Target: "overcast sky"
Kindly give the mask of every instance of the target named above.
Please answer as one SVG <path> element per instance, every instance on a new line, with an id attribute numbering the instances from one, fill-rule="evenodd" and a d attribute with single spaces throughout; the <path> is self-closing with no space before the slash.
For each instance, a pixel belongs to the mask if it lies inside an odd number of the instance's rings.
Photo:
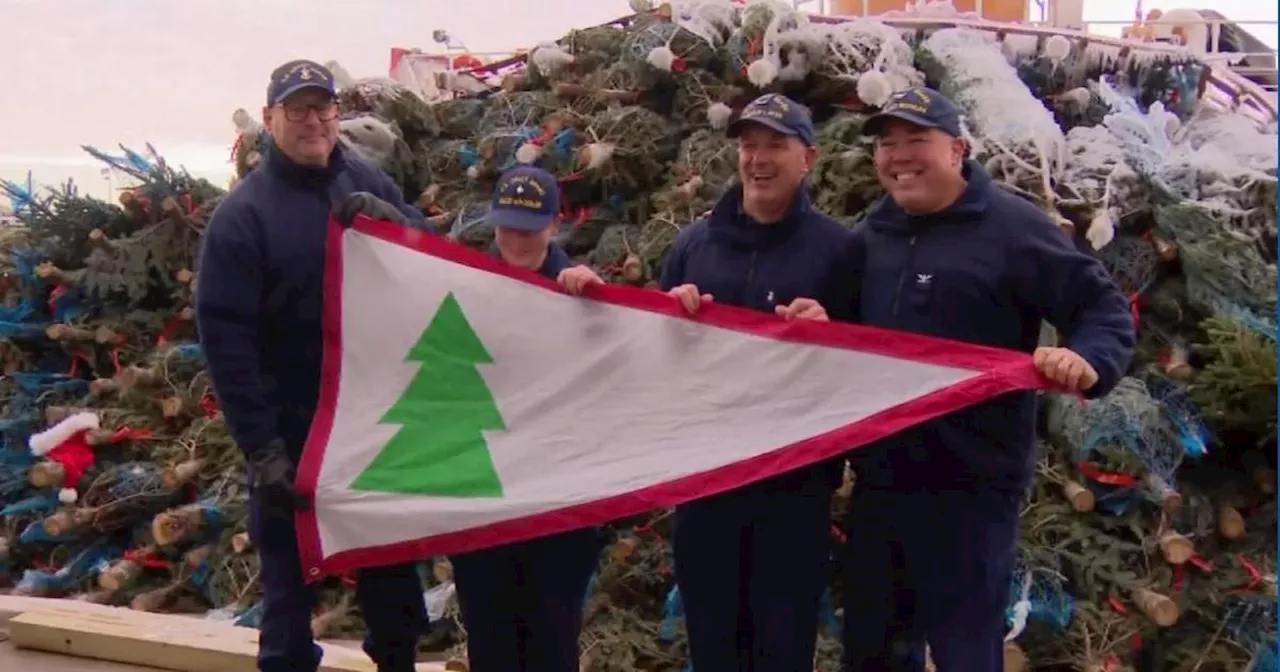
<path id="1" fill-rule="evenodd" d="M 433 48 L 431 31 L 445 28 L 473 51 L 505 51 L 556 38 L 573 28 L 593 25 L 631 13 L 624 0 L 0 0 L 4 34 L 0 39 L 0 59 L 5 75 L 0 131 L 0 179 L 19 179 L 31 168 L 40 182 L 53 183 L 71 176 L 95 191 L 106 186 L 93 164 L 86 164 L 78 147 L 84 143 L 110 149 L 121 143 L 134 148 L 151 141 L 170 160 L 202 173 L 227 174 L 226 158 L 235 134 L 229 116 L 239 106 L 256 113 L 262 105 L 267 73 L 281 62 L 298 57 L 340 61 L 354 76 L 385 75 L 391 47 Z M 1212 5 L 1231 19 L 1276 21 L 1276 3 L 1270 0 L 1147 0 L 1146 9 Z M 1130 0 L 1085 0 L 1086 20 L 1127 20 L 1134 14 Z M 1276 26 L 1265 26 L 1252 31 L 1274 44 Z"/>

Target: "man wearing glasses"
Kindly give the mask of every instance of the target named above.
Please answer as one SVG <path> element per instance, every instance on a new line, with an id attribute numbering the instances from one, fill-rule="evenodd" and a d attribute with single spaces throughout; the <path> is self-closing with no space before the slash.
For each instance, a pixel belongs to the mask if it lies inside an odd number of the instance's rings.
<path id="1" fill-rule="evenodd" d="M 263 164 L 239 182 L 214 211 L 202 241 L 196 297 L 197 321 L 216 395 L 233 437 L 245 454 L 250 485 L 249 532 L 259 551 L 264 595 L 258 662 L 260 672 L 316 672 L 322 653 L 313 640 L 310 623 L 317 595 L 304 581 L 293 521 L 294 511 L 307 505 L 294 488 L 295 470 L 317 405 L 322 350 L 321 319 L 324 246 L 331 214 L 348 223 L 358 213 L 415 227 L 424 227 L 424 216 L 405 203 L 399 188 L 375 166 L 345 152 L 338 144 L 338 110 L 334 77 L 327 69 L 311 61 L 295 60 L 278 67 L 271 75 L 262 119 L 269 133 Z M 357 598 L 368 629 L 364 647 L 381 672 L 413 671 L 417 640 L 427 624 L 420 579 L 413 565 L 363 569 L 358 577 Z"/>

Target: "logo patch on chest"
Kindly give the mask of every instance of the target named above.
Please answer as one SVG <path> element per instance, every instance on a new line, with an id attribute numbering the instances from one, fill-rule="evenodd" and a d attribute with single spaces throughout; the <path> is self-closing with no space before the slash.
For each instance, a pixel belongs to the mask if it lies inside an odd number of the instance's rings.
<path id="1" fill-rule="evenodd" d="M 927 290 L 932 286 L 934 277 L 933 274 L 916 274 L 915 279 L 915 287 L 919 290 Z"/>

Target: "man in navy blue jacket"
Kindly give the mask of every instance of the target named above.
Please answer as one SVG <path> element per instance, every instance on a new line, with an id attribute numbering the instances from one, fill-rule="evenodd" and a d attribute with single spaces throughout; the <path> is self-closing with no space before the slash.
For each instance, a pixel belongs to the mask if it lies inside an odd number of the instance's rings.
<path id="1" fill-rule="evenodd" d="M 579 672 L 579 642 L 587 586 L 597 566 L 602 543 L 598 528 L 592 527 L 452 556 L 451 560 L 463 625 L 467 633 L 467 655 L 470 672 Z M 499 179 L 486 221 L 496 229 L 493 254 L 507 263 L 537 273 L 564 286 L 569 293 L 580 294 L 586 286 L 603 282 L 590 268 L 574 264 L 563 250 L 552 241 L 560 208 L 559 187 L 554 177 L 538 167 L 522 166 L 506 171 Z"/>
<path id="2" fill-rule="evenodd" d="M 1109 392 L 1130 366 L 1136 336 L 1126 301 L 1097 260 L 1079 251 L 1047 215 L 1031 203 L 998 187 L 978 163 L 968 159 L 957 108 L 937 91 L 921 88 L 898 93 L 863 129 L 875 138 L 875 166 L 887 194 L 857 231 L 864 243 L 864 276 L 859 305 L 861 323 L 1031 353 L 1040 372 L 1065 390 L 1095 397 Z M 857 477 L 847 522 L 848 557 L 843 578 L 846 670 L 923 670 L 927 641 L 938 669 L 948 672 L 992 672 L 1002 669 L 1004 617 L 1016 552 L 1019 506 L 1035 469 L 1035 393 L 1010 393 L 913 428 L 850 454 Z M 1065 336 L 1066 347 L 1037 348 L 1041 321 L 1048 320 Z"/>
<path id="3" fill-rule="evenodd" d="M 258 662 L 261 672 L 315 672 L 322 652 L 313 642 L 310 623 L 317 595 L 304 581 L 293 521 L 295 508 L 306 505 L 294 488 L 295 470 L 317 405 L 322 351 L 321 321 L 323 257 L 327 226 L 333 211 L 348 219 L 358 213 L 422 227 L 425 218 L 405 202 L 398 188 L 378 168 L 344 152 L 338 145 L 338 112 L 333 74 L 315 62 L 300 60 L 284 64 L 271 74 L 263 116 L 271 139 L 262 164 L 237 184 L 214 211 L 204 236 L 198 269 L 196 310 L 202 345 L 221 410 L 247 461 L 250 483 L 249 532 L 259 551 L 264 598 Z M 409 672 L 414 666 L 416 644 L 427 623 L 421 583 L 412 564 L 362 570 L 356 592 L 368 630 L 364 648 L 382 672 Z"/>
<path id="4" fill-rule="evenodd" d="M 674 519 L 675 574 L 685 607 L 693 669 L 699 672 L 736 671 L 789 672 L 812 669 L 820 600 L 825 589 L 830 545 L 830 498 L 840 476 L 835 464 L 826 464 L 794 471 L 678 507 Z M 775 314 L 790 319 L 849 319 L 856 283 L 852 233 L 812 207 L 804 180 L 817 155 L 812 122 L 806 108 L 780 95 L 766 95 L 750 103 L 730 128 L 730 135 L 739 138 L 739 183 L 731 188 L 706 217 L 681 230 L 664 264 L 660 284 L 691 313 L 709 300 Z"/>

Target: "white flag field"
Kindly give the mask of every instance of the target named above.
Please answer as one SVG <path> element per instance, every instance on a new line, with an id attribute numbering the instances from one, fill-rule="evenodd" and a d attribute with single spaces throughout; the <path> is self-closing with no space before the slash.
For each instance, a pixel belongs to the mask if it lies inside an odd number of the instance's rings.
<path id="1" fill-rule="evenodd" d="M 325 269 L 325 347 L 319 408 L 299 467 L 298 486 L 314 505 L 296 518 L 305 571 L 311 579 L 361 568 L 472 550 L 597 524 L 710 495 L 834 457 L 905 428 L 1008 392 L 1041 388 L 1043 383 L 1026 354 L 841 323 L 791 322 L 760 312 L 710 304 L 690 318 L 671 297 L 655 290 L 618 286 L 593 286 L 584 298 L 569 296 L 548 280 L 429 234 L 359 217 L 350 230 L 331 225 Z"/>

